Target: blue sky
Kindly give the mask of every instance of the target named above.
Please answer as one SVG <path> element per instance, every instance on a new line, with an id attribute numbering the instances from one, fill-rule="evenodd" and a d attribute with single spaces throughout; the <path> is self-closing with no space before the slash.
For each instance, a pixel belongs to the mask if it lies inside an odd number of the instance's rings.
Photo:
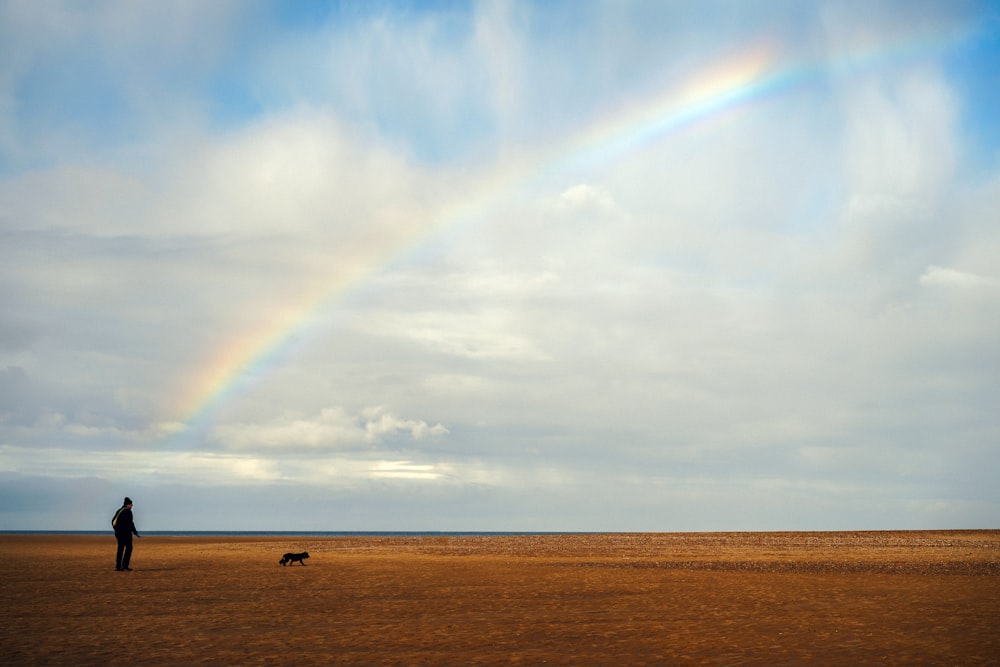
<path id="1" fill-rule="evenodd" d="M 1000 223 L 1000 11 L 995 3 L 603 2 L 220 3 L 0 2 L 0 529 L 101 529 L 123 495 L 135 498 L 138 524 L 147 530 L 751 530 L 997 527 L 1000 497 L 991 473 L 1000 461 Z"/>

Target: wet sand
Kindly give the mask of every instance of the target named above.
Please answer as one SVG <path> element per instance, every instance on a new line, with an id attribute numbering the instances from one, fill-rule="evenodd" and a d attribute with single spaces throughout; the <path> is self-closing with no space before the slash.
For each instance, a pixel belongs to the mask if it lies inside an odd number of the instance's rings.
<path id="1" fill-rule="evenodd" d="M 400 538 L 228 537 L 145 537 L 136 541 L 131 572 L 114 572 L 114 537 L 51 535 L 0 535 L 0 662 L 7 665 L 63 664 L 216 665 L 274 664 L 435 665 L 497 664 L 650 665 L 1000 665 L 1000 530 L 910 532 L 636 534 Z M 310 551 L 306 566 L 277 564 L 284 551 Z"/>

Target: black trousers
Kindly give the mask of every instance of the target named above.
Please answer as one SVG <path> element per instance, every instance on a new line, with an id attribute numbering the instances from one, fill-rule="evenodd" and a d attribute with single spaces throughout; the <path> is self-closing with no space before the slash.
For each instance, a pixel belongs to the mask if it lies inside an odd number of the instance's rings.
<path id="1" fill-rule="evenodd" d="M 116 536 L 117 542 L 116 565 L 116 569 L 120 569 L 129 567 L 133 546 L 131 534 L 123 536 Z"/>

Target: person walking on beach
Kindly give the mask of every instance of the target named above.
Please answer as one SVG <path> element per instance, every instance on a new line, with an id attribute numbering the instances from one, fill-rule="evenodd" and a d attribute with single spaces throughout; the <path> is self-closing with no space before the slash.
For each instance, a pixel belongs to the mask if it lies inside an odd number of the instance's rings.
<path id="1" fill-rule="evenodd" d="M 129 566 L 133 547 L 132 540 L 133 533 L 136 538 L 140 537 L 134 523 L 132 511 L 133 501 L 125 496 L 122 507 L 118 509 L 113 518 L 112 522 L 117 542 L 116 565 L 116 571 L 132 571 Z"/>

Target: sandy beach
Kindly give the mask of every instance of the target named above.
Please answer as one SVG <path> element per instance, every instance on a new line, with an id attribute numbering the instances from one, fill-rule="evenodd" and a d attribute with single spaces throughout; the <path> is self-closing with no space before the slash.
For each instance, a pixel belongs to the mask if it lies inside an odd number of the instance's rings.
<path id="1" fill-rule="evenodd" d="M 0 535 L 0 661 L 8 665 L 352 664 L 365 665 L 563 664 L 582 665 L 803 665 L 1000 665 L 1000 531 L 642 534 L 451 537 L 145 537 L 136 542 L 131 572 L 115 572 L 113 536 Z M 285 551 L 310 551 L 306 565 L 279 566 L 278 560 Z"/>

